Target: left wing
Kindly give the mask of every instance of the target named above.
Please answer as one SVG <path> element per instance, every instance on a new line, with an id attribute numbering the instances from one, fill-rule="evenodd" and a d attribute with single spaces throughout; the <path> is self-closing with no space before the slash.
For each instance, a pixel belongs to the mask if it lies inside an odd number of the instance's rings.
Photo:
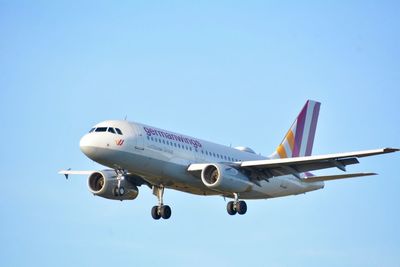
<path id="1" fill-rule="evenodd" d="M 74 171 L 70 169 L 66 170 L 62 170 L 57 173 L 59 174 L 63 174 L 67 180 L 69 177 L 69 175 L 89 175 L 93 173 L 94 172 L 96 171 L 92 170 L 94 171 Z"/>
<path id="2" fill-rule="evenodd" d="M 241 169 L 250 172 L 252 179 L 256 178 L 257 180 L 268 179 L 273 177 L 287 175 L 291 174 L 301 179 L 300 173 L 335 167 L 343 171 L 346 171 L 346 166 L 359 163 L 358 158 L 394 152 L 399 151 L 399 149 L 393 148 L 383 148 L 379 149 L 362 151 L 313 156 L 298 157 L 278 159 L 272 159 L 249 161 L 244 161 L 239 163 L 235 163 L 234 168 Z M 202 163 L 203 164 L 192 164 L 188 167 L 188 171 L 195 173 L 202 170 L 206 164 Z M 334 177 L 330 179 L 326 176 L 326 180 L 330 180 Z M 361 177 L 366 175 L 357 175 Z M 340 177 L 343 178 L 351 178 L 349 177 Z"/>

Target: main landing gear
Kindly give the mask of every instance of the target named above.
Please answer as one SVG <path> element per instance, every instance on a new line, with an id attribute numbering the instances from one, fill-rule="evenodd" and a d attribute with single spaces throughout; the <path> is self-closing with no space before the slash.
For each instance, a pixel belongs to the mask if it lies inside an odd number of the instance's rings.
<path id="1" fill-rule="evenodd" d="M 171 209 L 168 205 L 164 205 L 163 202 L 164 186 L 160 185 L 161 186 L 153 186 L 153 194 L 157 196 L 158 200 L 158 206 L 153 206 L 151 210 L 151 214 L 153 218 L 153 219 L 158 220 L 161 218 L 165 219 L 169 219 L 171 215 Z"/>
<path id="2" fill-rule="evenodd" d="M 229 215 L 234 215 L 237 213 L 241 215 L 245 214 L 247 210 L 247 205 L 245 201 L 239 201 L 238 198 L 238 194 L 236 193 L 234 193 L 234 201 L 229 201 L 227 204 L 227 211 Z"/>

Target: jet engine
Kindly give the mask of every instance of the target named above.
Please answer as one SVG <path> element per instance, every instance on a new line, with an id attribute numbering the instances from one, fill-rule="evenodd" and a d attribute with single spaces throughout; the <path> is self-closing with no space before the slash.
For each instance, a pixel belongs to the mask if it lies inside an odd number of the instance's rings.
<path id="1" fill-rule="evenodd" d="M 209 164 L 202 170 L 201 175 L 202 182 L 209 188 L 213 189 L 217 191 L 224 192 L 238 193 L 245 192 L 251 190 L 252 184 L 247 177 L 236 169 L 230 166 L 222 164 Z"/>
<path id="2" fill-rule="evenodd" d="M 105 170 L 101 171 L 93 172 L 88 179 L 88 183 L 89 191 L 95 195 L 103 197 L 108 199 L 121 200 L 131 200 L 135 199 L 138 195 L 139 191 L 136 185 L 125 179 L 121 179 L 119 188 L 118 185 L 118 181 L 116 172 L 112 170 Z"/>

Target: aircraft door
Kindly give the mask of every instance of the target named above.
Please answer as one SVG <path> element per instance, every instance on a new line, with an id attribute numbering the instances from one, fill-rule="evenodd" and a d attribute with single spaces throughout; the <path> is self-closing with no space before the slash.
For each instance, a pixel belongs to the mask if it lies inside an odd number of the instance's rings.
<path id="1" fill-rule="evenodd" d="M 135 126 L 134 128 L 135 138 L 136 141 L 134 147 L 135 151 L 143 151 L 144 149 L 144 138 L 145 138 L 144 134 L 140 131 L 139 127 Z"/>

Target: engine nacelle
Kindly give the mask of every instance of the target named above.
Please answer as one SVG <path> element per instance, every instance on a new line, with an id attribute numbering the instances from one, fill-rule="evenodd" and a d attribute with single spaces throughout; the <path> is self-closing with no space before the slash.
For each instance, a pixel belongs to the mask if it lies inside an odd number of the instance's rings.
<path id="1" fill-rule="evenodd" d="M 121 196 L 115 194 L 115 189 L 118 184 L 118 180 L 117 180 L 115 171 L 111 170 L 105 170 L 101 171 L 93 172 L 88 179 L 88 183 L 89 191 L 95 195 L 103 197 L 108 199 L 121 200 L 131 200 L 135 199 L 138 195 L 139 191 L 136 185 L 133 184 L 126 180 L 121 180 L 120 187 L 123 187 L 125 193 Z"/>
<path id="2" fill-rule="evenodd" d="M 248 177 L 241 173 L 233 167 L 221 164 L 209 164 L 202 170 L 201 175 L 202 182 L 209 188 L 222 192 L 239 193 L 249 191 L 251 190 L 253 184 L 249 181 Z"/>

